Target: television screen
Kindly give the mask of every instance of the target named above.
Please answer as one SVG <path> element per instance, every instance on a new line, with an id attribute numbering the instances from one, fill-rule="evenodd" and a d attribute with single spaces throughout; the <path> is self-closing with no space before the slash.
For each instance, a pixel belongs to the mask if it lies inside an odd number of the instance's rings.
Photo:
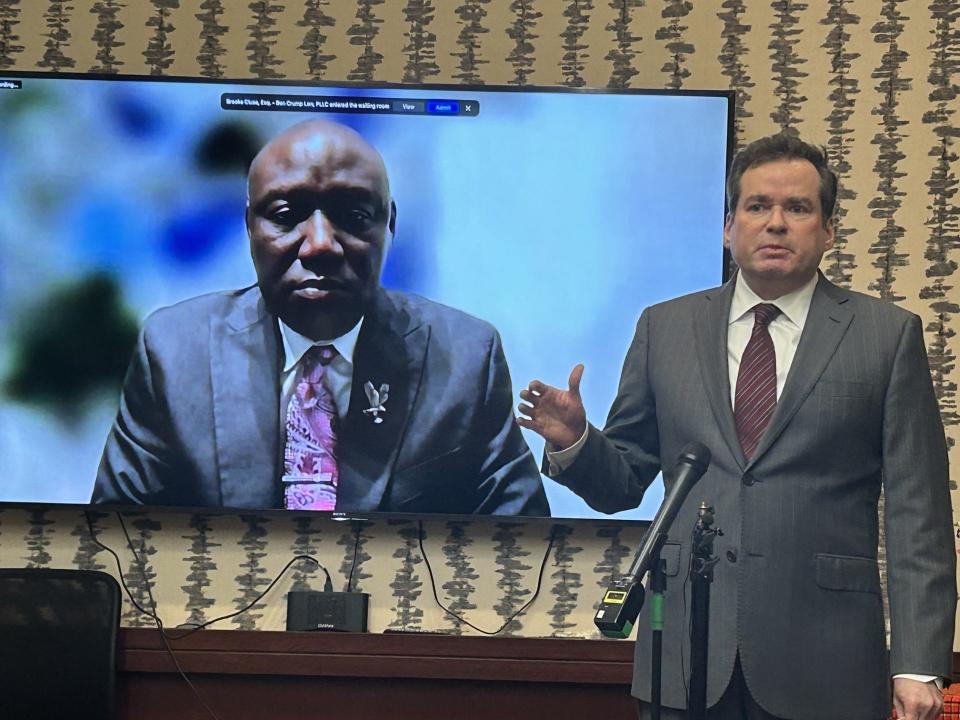
<path id="1" fill-rule="evenodd" d="M 9 73 L 0 79 L 0 503 L 151 505 L 156 507 L 305 508 L 350 515 L 383 512 L 463 515 L 489 512 L 568 519 L 605 517 L 539 471 L 544 441 L 512 422 L 519 390 L 534 378 L 563 387 L 574 364 L 585 363 L 582 392 L 589 420 L 602 427 L 640 311 L 651 303 L 722 282 L 724 183 L 730 140 L 732 97 L 726 92 L 605 91 L 459 86 L 358 86 Z M 332 355 L 303 370 L 297 360 L 323 334 L 339 337 Z M 611 517 L 651 519 L 663 496 L 655 486 L 638 509 Z"/>

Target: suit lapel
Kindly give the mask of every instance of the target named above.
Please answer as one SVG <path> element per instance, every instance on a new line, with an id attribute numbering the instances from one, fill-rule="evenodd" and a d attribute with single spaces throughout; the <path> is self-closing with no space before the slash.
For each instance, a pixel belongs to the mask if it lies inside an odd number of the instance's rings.
<path id="1" fill-rule="evenodd" d="M 279 501 L 279 451 L 278 447 L 280 354 L 277 323 L 266 311 L 259 291 L 255 288 L 244 292 L 226 317 L 210 326 L 210 367 L 216 447 L 222 504 L 228 507 L 274 507 Z"/>
<path id="2" fill-rule="evenodd" d="M 846 307 L 847 296 L 820 274 L 801 338 L 776 409 L 751 461 L 751 466 L 773 444 L 786 427 L 818 380 L 836 351 L 853 317 L 853 312 Z"/>
<path id="3" fill-rule="evenodd" d="M 337 507 L 346 511 L 373 511 L 378 509 L 388 488 L 390 476 L 406 432 L 407 423 L 419 391 L 430 329 L 414 321 L 407 312 L 382 290 L 377 295 L 373 312 L 367 314 L 356 347 L 349 409 L 338 437 L 338 455 L 340 478 Z M 389 385 L 388 398 L 383 405 L 382 422 L 376 424 L 372 415 L 363 411 L 371 406 L 364 387 L 368 381 L 378 390 L 385 384 Z"/>
<path id="4" fill-rule="evenodd" d="M 731 406 L 727 354 L 727 337 L 730 307 L 732 302 L 735 276 L 720 288 L 705 294 L 705 310 L 697 314 L 694 320 L 694 334 L 697 347 L 697 355 L 710 406 L 718 427 L 734 458 L 743 467 L 746 463 L 736 432 Z"/>

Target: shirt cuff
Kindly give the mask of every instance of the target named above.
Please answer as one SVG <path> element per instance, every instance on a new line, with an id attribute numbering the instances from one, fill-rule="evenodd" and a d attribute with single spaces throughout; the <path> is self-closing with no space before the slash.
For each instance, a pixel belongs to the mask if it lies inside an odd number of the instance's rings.
<path id="1" fill-rule="evenodd" d="M 558 475 L 572 465 L 585 444 L 589 428 L 588 422 L 582 435 L 574 444 L 567 448 L 563 449 L 559 449 L 551 443 L 546 443 L 546 455 L 548 463 L 548 474 L 552 477 Z"/>
<path id="2" fill-rule="evenodd" d="M 901 674 L 897 674 L 893 676 L 894 679 L 901 678 L 915 680 L 921 682 L 935 682 L 939 690 L 943 690 L 943 678 L 936 676 L 903 673 Z"/>

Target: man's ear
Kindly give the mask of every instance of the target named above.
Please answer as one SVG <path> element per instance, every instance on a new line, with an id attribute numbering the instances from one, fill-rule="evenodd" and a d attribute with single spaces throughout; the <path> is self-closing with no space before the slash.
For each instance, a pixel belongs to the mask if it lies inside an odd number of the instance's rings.
<path id="1" fill-rule="evenodd" d="M 832 249 L 834 243 L 835 235 L 834 218 L 832 217 L 827 220 L 825 227 L 826 238 L 825 245 L 825 249 Z"/>
<path id="2" fill-rule="evenodd" d="M 249 205 L 246 205 L 244 215 L 245 227 L 248 237 L 251 235 L 251 229 L 252 219 L 251 215 L 252 213 L 251 209 Z"/>
<path id="3" fill-rule="evenodd" d="M 733 212 L 728 212 L 725 219 L 723 231 L 723 244 L 725 248 L 730 249 L 730 231 L 732 226 L 733 220 Z"/>
<path id="4" fill-rule="evenodd" d="M 390 204 L 388 222 L 387 220 L 386 229 L 383 246 L 383 257 L 385 258 L 391 249 L 395 233 L 397 212 L 396 203 L 391 199 Z"/>

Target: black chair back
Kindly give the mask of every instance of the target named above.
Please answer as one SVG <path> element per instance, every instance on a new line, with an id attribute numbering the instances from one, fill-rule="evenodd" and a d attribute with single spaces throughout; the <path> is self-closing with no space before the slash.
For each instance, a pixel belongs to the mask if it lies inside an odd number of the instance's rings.
<path id="1" fill-rule="evenodd" d="M 119 586 L 113 576 L 99 571 L 23 568 L 0 570 L 0 718 L 40 720 L 56 718 L 111 720 L 116 717 L 116 650 L 121 601 Z"/>

